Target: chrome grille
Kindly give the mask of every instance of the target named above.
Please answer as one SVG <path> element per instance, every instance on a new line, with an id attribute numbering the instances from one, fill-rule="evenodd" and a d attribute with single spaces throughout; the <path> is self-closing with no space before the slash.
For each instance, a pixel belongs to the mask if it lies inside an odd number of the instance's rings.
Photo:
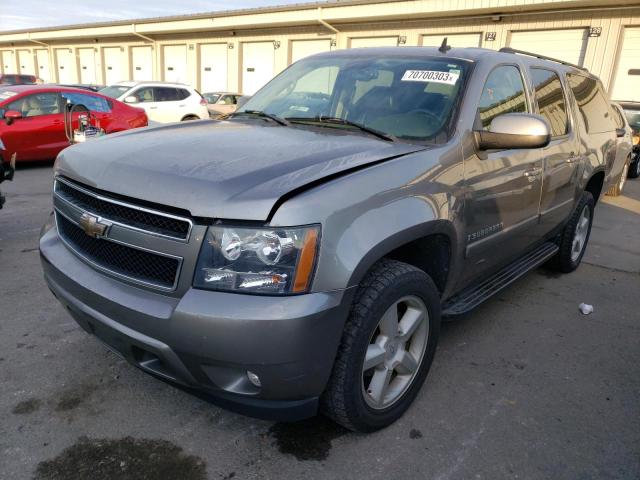
<path id="1" fill-rule="evenodd" d="M 59 234 L 69 245 L 76 252 L 97 266 L 115 274 L 136 280 L 154 286 L 170 289 L 174 287 L 180 266 L 180 259 L 168 257 L 137 249 L 107 240 L 90 237 L 77 225 L 57 212 L 56 219 Z"/>
<path id="2" fill-rule="evenodd" d="M 189 241 L 193 225 L 188 217 L 180 217 L 157 210 L 153 210 L 114 198 L 108 193 L 103 194 L 61 177 L 56 177 L 54 187 L 54 206 L 58 235 L 70 250 L 96 269 L 124 280 L 157 289 L 172 291 L 177 288 L 184 257 L 191 248 Z"/>
<path id="3" fill-rule="evenodd" d="M 166 213 L 128 204 L 115 199 L 104 196 L 64 179 L 58 178 L 54 186 L 56 194 L 79 208 L 93 213 L 113 222 L 121 223 L 134 228 L 159 235 L 182 240 L 188 240 L 192 224 L 189 219 L 179 217 Z"/>

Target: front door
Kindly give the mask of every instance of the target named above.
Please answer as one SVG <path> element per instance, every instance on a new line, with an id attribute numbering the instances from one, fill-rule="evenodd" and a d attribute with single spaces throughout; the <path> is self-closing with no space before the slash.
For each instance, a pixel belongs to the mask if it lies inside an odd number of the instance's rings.
<path id="1" fill-rule="evenodd" d="M 533 231 L 538 221 L 538 211 L 542 181 L 542 169 L 541 148 L 482 152 L 465 159 L 465 178 L 467 193 L 465 200 L 466 246 L 466 266 L 462 281 L 467 282 L 521 254 L 536 240 Z M 475 129 L 489 129 L 492 119 L 506 113 L 532 111 L 527 97 L 521 70 L 517 65 L 502 65 L 495 68 L 487 77 L 478 106 Z"/>

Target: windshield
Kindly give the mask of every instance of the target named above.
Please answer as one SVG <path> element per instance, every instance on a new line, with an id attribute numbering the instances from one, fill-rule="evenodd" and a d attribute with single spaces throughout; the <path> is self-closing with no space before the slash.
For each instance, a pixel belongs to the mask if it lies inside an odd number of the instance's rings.
<path id="1" fill-rule="evenodd" d="M 116 99 L 122 95 L 126 92 L 132 87 L 126 86 L 112 85 L 99 90 L 99 93 Z"/>
<path id="2" fill-rule="evenodd" d="M 430 142 L 443 142 L 449 138 L 451 121 L 469 68 L 469 62 L 451 59 L 395 55 L 391 57 L 368 55 L 359 57 L 347 56 L 327 56 L 313 57 L 299 61 L 276 77 L 250 99 L 238 112 L 259 111 L 303 124 L 305 119 L 315 120 L 318 125 L 325 119 L 341 119 L 407 141 Z M 334 128 L 350 128 L 346 122 L 342 124 L 334 121 L 325 125 Z"/>
<path id="3" fill-rule="evenodd" d="M 630 110 L 626 109 L 624 110 L 626 118 L 630 126 L 635 130 L 636 130 L 640 129 L 640 110 Z"/>
<path id="4" fill-rule="evenodd" d="M 217 102 L 221 95 L 220 94 L 210 93 L 204 93 L 202 96 L 205 98 L 206 102 L 210 104 L 214 104 Z"/>

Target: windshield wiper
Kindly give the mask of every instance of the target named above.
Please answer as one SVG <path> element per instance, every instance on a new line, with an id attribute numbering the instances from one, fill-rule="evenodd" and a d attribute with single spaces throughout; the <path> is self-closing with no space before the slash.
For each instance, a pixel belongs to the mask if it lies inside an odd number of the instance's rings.
<path id="1" fill-rule="evenodd" d="M 243 111 L 235 112 L 228 115 L 229 118 L 237 116 L 245 115 L 258 116 L 256 117 L 266 118 L 271 120 L 283 126 L 287 126 L 289 123 L 287 120 L 272 114 L 263 111 L 253 110 L 245 110 Z"/>
<path id="2" fill-rule="evenodd" d="M 398 141 L 397 137 L 377 130 L 349 120 L 337 117 L 332 117 L 317 116 L 313 117 L 287 117 L 284 119 L 292 123 L 313 123 L 318 124 L 341 125 L 349 126 L 353 127 L 387 141 L 394 142 Z"/>

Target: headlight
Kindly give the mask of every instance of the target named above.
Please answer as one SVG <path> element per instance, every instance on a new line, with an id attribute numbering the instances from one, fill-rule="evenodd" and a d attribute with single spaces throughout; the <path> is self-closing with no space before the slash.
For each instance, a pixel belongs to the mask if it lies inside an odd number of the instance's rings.
<path id="1" fill-rule="evenodd" d="M 194 280 L 194 287 L 213 290 L 269 294 L 293 294 L 307 292 L 310 286 L 315 266 L 320 234 L 319 226 L 288 228 L 260 229 L 241 227 L 213 226 L 208 229 L 199 257 Z"/>

